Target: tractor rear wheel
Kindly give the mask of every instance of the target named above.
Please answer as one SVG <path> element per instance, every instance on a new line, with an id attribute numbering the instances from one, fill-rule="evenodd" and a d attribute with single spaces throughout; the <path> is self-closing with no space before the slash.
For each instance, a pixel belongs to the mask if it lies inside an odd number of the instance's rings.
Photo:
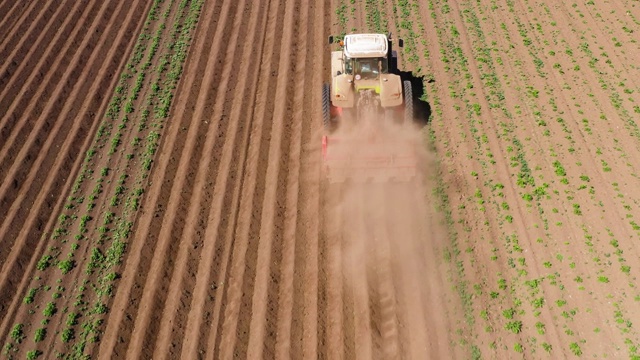
<path id="1" fill-rule="evenodd" d="M 414 113 L 413 102 L 412 85 L 410 81 L 403 81 L 404 99 L 404 124 L 407 125 L 413 122 Z"/>
<path id="2" fill-rule="evenodd" d="M 322 90 L 322 109 L 323 123 L 325 130 L 329 131 L 331 128 L 331 106 L 330 89 L 330 85 L 324 82 Z"/>

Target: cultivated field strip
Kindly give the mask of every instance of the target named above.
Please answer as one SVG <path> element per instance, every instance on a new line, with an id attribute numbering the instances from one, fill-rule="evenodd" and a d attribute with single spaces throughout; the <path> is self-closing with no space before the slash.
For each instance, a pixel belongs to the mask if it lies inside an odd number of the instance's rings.
<path id="1" fill-rule="evenodd" d="M 629 186 L 637 176 L 637 125 L 631 120 L 639 110 L 635 80 L 625 78 L 633 64 L 626 59 L 639 49 L 629 35 L 637 31 L 636 10 L 627 9 L 622 2 L 599 4 L 564 4 L 541 1 L 475 3 L 471 1 L 431 1 L 418 5 L 423 19 L 434 19 L 420 35 L 428 39 L 430 58 L 436 79 L 428 98 L 437 107 L 432 128 L 442 163 L 450 208 L 453 212 L 450 223 L 461 243 L 452 243 L 454 252 L 467 249 L 460 259 L 462 279 L 468 280 L 468 289 L 460 282 L 458 290 L 467 305 L 466 315 L 473 339 L 470 348 L 474 356 L 503 357 L 519 356 L 521 352 L 553 357 L 566 357 L 583 353 L 613 356 L 627 352 L 633 358 L 637 352 L 637 333 L 628 319 L 637 317 L 633 301 L 640 299 L 633 285 L 633 264 L 628 262 L 636 253 L 638 230 L 633 211 L 637 197 Z M 618 340 L 615 346 L 602 338 Z"/>
<path id="2" fill-rule="evenodd" d="M 2 161 L 3 176 L 0 190 L 2 214 L 0 227 L 3 231 L 3 243 L 0 261 L 2 268 L 0 275 L 0 287 L 5 295 L 13 292 L 16 285 L 8 275 L 25 265 L 33 254 L 34 246 L 42 233 L 44 223 L 49 219 L 54 206 L 63 192 L 64 186 L 73 170 L 77 171 L 78 163 L 82 158 L 78 156 L 87 145 L 87 138 L 96 125 L 96 115 L 106 107 L 105 94 L 112 87 L 115 79 L 111 74 L 122 66 L 132 39 L 125 34 L 136 31 L 145 9 L 143 3 L 128 7 L 103 6 L 100 12 L 84 18 L 77 34 L 79 44 L 72 49 L 64 47 L 65 42 L 60 42 L 45 55 L 57 54 L 50 64 L 41 64 L 37 72 L 54 71 L 41 78 L 30 77 L 25 85 L 41 89 L 30 100 L 22 97 L 13 101 L 32 104 L 3 114 L 2 123 L 26 124 L 28 131 L 8 131 L 2 135 L 8 140 L 2 143 L 2 154 L 7 154 Z M 107 31 L 113 28 L 108 26 L 113 15 L 127 20 L 119 31 Z M 52 28 L 48 32 L 52 39 L 56 33 Z M 37 193 L 26 189 L 41 189 Z M 67 13 L 70 17 L 76 13 Z M 77 118 L 84 121 L 73 121 Z"/>
<path id="3" fill-rule="evenodd" d="M 23 293 L 35 269 L 35 262 L 46 246 L 46 242 L 38 241 L 43 233 L 52 229 L 65 194 L 71 186 L 71 181 L 79 170 L 83 155 L 97 126 L 96 115 L 106 110 L 106 94 L 113 88 L 116 78 L 113 73 L 118 73 L 123 66 L 133 42 L 131 35 L 139 30 L 147 5 L 140 1 L 125 7 L 95 2 L 86 5 L 82 13 L 79 4 L 61 2 L 53 20 L 53 28 L 25 23 L 24 27 L 32 30 L 21 35 L 33 37 L 32 42 L 42 45 L 38 51 L 26 46 L 13 60 L 21 64 L 15 73 L 11 69 L 4 73 L 9 92 L 3 91 L 3 104 L 11 105 L 2 118 L 2 153 L 2 220 L 3 240 L 0 279 L 1 294 Z M 0 329 L 1 336 L 6 337 L 15 320 L 19 322 L 26 316 L 24 308 L 19 308 L 23 298 L 3 296 L 0 307 L 4 309 Z M 49 336 L 46 340 L 50 350 L 55 336 Z M 29 53 L 25 61 L 19 61 L 25 53 Z M 121 27 L 114 27 L 116 17 Z M 52 14 L 45 14 L 45 18 L 50 18 Z M 26 22 L 34 17 L 25 17 Z"/>
<path id="4" fill-rule="evenodd" d="M 207 6 L 203 18 L 216 20 L 201 24 L 194 46 L 185 77 L 180 87 L 201 93 L 194 104 L 194 96 L 178 96 L 176 108 L 177 120 L 170 126 L 160 155 L 155 169 L 162 176 L 151 184 L 125 269 L 114 304 L 116 312 L 107 326 L 101 354 L 124 353 L 134 357 L 152 352 L 161 357 L 166 353 L 191 357 L 199 354 L 209 357 L 284 355 L 294 341 L 290 340 L 293 319 L 293 300 L 282 301 L 291 294 L 266 279 L 254 278 L 265 275 L 291 283 L 293 261 L 299 197 L 295 183 L 299 182 L 303 130 L 312 131 L 302 120 L 310 121 L 310 112 L 300 104 L 311 104 L 313 95 L 305 92 L 317 72 L 305 70 L 302 64 L 317 64 L 304 55 L 315 39 L 324 38 L 326 23 L 318 21 L 313 28 L 306 17 L 294 18 L 303 8 L 298 2 L 273 2 L 253 5 L 248 12 L 242 2 Z M 122 344 L 114 341 L 127 329 L 133 329 L 131 340 Z M 296 83 L 288 77 L 275 77 L 275 72 L 302 79 Z M 299 46 L 283 46 L 282 38 L 289 39 Z M 278 201 L 285 201 L 283 210 L 271 209 Z M 165 325 L 175 321 L 183 325 L 179 330 Z M 249 66 L 253 62 L 244 59 L 261 59 L 261 66 Z M 277 266 L 289 262 L 289 274 Z M 142 247 L 153 250 L 153 256 L 145 256 Z M 164 328 L 155 339 L 153 329 Z M 289 234 L 288 247 L 281 244 Z M 266 166 L 272 158 L 282 159 Z M 194 256 L 193 248 L 202 252 Z M 249 335 L 238 338 L 238 332 Z M 277 339 L 269 334 L 281 334 Z"/>
<path id="5" fill-rule="evenodd" d="M 25 1 L 18 2 L 12 1 L 3 1 L 0 5 L 0 14 L 3 14 L 0 20 L 0 35 L 2 39 L 6 39 L 10 33 L 9 30 L 18 19 L 18 15 L 17 17 L 16 14 L 25 12 L 25 8 L 35 4 L 35 2 L 29 3 Z"/>

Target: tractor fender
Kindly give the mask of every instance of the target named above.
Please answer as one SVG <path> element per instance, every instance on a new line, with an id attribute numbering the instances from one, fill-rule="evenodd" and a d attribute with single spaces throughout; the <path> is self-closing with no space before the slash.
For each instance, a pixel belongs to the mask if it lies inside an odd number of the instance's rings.
<path id="1" fill-rule="evenodd" d="M 338 107 L 345 108 L 349 108 L 354 107 L 355 103 L 355 97 L 353 85 L 353 76 L 346 74 L 343 74 L 333 77 L 331 89 L 331 99 L 333 106 Z"/>
<path id="2" fill-rule="evenodd" d="M 382 107 L 393 107 L 402 105 L 403 101 L 402 92 L 402 82 L 400 76 L 393 74 L 382 74 L 380 82 L 380 101 Z"/>

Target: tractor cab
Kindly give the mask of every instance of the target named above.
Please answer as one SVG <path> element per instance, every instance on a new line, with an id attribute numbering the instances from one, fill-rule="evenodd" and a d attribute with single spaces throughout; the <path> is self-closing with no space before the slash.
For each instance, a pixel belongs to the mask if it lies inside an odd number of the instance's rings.
<path id="1" fill-rule="evenodd" d="M 349 58 L 345 56 L 344 61 L 344 74 L 354 75 L 355 80 L 377 80 L 381 74 L 388 73 L 388 61 L 386 57 L 370 58 Z"/>

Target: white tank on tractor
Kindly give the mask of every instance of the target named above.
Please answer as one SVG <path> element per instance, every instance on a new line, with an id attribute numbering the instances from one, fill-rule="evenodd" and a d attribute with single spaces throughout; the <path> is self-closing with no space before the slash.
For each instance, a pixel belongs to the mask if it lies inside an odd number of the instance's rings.
<path id="1" fill-rule="evenodd" d="M 415 172 L 416 158 L 409 152 L 401 150 L 411 145 L 393 143 L 385 133 L 396 127 L 413 123 L 413 99 L 411 81 L 403 81 L 397 68 L 397 53 L 393 50 L 391 34 L 362 34 L 349 34 L 336 41 L 333 36 L 329 36 L 329 44 L 339 43 L 340 48 L 331 52 L 331 82 L 323 84 L 322 108 L 325 132 L 322 141 L 324 166 L 326 175 L 331 182 L 336 182 L 354 178 L 377 181 L 388 178 L 405 179 L 412 178 Z M 345 131 L 345 127 L 355 129 L 356 133 Z M 399 38 L 397 46 L 402 47 L 403 41 Z"/>

